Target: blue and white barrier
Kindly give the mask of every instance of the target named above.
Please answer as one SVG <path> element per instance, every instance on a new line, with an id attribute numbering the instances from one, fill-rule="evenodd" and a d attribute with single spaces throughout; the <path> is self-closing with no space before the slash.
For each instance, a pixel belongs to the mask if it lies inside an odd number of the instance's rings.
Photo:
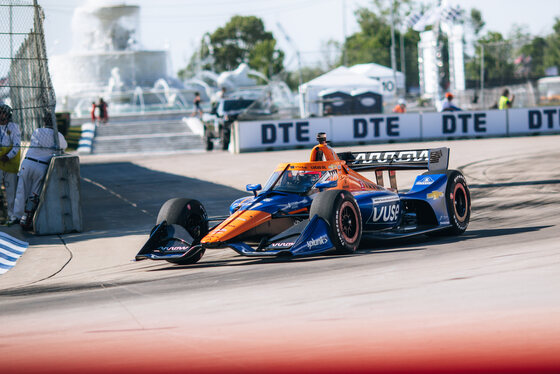
<path id="1" fill-rule="evenodd" d="M 92 151 L 93 140 L 95 139 L 96 125 L 92 123 L 84 123 L 81 127 L 81 137 L 78 144 L 77 152 L 81 154 L 90 154 Z"/>
<path id="2" fill-rule="evenodd" d="M 485 137 L 499 137 L 503 136 L 560 133 L 560 107 L 541 107 L 535 108 L 500 110 L 444 112 L 339 116 L 315 118 L 235 122 L 233 143 L 235 153 L 250 151 L 297 148 L 316 144 L 315 134 L 319 132 L 326 132 L 329 140 L 334 144 L 354 144 L 379 143 L 393 141 L 417 141 L 439 139 Z"/>
<path id="3" fill-rule="evenodd" d="M 3 274 L 15 266 L 16 262 L 23 254 L 28 247 L 28 243 L 17 239 L 5 233 L 0 232 L 0 274 Z"/>

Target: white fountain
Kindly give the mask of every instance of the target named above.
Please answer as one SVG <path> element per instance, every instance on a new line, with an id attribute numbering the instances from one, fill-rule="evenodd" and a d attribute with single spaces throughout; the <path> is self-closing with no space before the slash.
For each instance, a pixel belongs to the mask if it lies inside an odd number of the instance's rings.
<path id="1" fill-rule="evenodd" d="M 161 79 L 168 79 L 168 61 L 167 52 L 162 50 L 146 50 L 141 48 L 139 23 L 140 7 L 133 5 L 103 3 L 99 5 L 99 1 L 91 1 L 75 10 L 72 20 L 73 42 L 71 51 L 65 55 L 52 56 L 49 61 L 53 84 L 57 95 L 60 109 L 65 110 L 87 111 L 92 101 L 101 96 L 114 103 L 126 104 L 129 95 L 131 104 L 135 93 L 149 90 Z"/>

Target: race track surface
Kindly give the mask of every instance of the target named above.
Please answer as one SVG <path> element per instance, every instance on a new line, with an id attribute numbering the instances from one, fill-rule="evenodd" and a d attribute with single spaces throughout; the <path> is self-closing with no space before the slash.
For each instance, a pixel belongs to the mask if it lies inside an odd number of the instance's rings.
<path id="1" fill-rule="evenodd" d="M 148 235 L 162 202 L 173 197 L 192 197 L 201 200 L 211 215 L 224 215 L 231 201 L 248 193 L 243 190 L 246 183 L 264 183 L 278 162 L 308 160 L 309 149 L 234 155 L 225 152 L 154 155 L 81 156 L 84 232 L 58 236 L 36 237 L 10 229 L 10 233 L 32 243 L 15 268 L 0 277 L 0 357 L 10 357 L 2 363 L 2 373 L 177 372 L 207 373 L 222 372 L 272 373 L 281 372 L 471 373 L 558 373 L 560 364 L 560 135 L 516 138 L 464 140 L 343 147 L 336 150 L 388 150 L 446 146 L 451 148 L 450 168 L 462 170 L 470 186 L 472 198 L 472 221 L 466 233 L 460 237 L 418 238 L 386 242 L 366 241 L 357 254 L 344 256 L 329 255 L 295 259 L 248 259 L 228 250 L 207 251 L 200 263 L 184 267 L 156 261 L 131 262 Z M 398 174 L 399 188 L 410 188 L 415 173 Z"/>

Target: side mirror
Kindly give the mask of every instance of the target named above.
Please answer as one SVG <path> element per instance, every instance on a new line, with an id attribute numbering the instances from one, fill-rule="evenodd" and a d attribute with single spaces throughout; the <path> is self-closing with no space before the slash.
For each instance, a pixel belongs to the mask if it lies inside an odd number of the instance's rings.
<path id="1" fill-rule="evenodd" d="M 319 191 L 324 191 L 322 190 L 335 187 L 338 185 L 338 181 L 334 180 L 330 180 L 332 181 L 328 181 L 320 182 L 315 184 L 315 188 L 319 189 Z"/>
<path id="2" fill-rule="evenodd" d="M 257 191 L 259 191 L 262 189 L 262 185 L 260 184 L 247 184 L 246 186 L 246 190 L 250 192 L 253 192 L 254 196 L 257 196 Z"/>

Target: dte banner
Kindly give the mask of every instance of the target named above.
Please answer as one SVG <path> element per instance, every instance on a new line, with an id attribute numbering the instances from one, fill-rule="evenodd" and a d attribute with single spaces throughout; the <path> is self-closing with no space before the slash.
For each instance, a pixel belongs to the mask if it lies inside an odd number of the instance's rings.
<path id="1" fill-rule="evenodd" d="M 540 107 L 534 108 L 499 110 L 388 114 L 369 114 L 346 116 L 333 116 L 317 118 L 235 122 L 234 143 L 235 152 L 294 148 L 300 146 L 310 146 L 316 144 L 316 133 L 326 131 L 328 140 L 335 144 L 356 144 L 397 141 L 502 136 L 542 133 L 560 133 L 560 107 Z"/>
<path id="2" fill-rule="evenodd" d="M 539 108 L 509 109 L 509 134 L 520 134 L 540 132 L 560 132 L 560 107 L 543 107 Z"/>
<path id="3" fill-rule="evenodd" d="M 316 144 L 316 134 L 319 132 L 331 133 L 330 118 L 311 118 L 307 119 L 295 119 L 264 121 L 236 122 L 236 136 L 237 140 L 236 151 L 276 148 L 284 148 L 295 147 L 301 145 L 307 145 Z"/>
<path id="4" fill-rule="evenodd" d="M 507 125 L 506 111 L 491 110 L 489 111 L 462 111 L 434 113 L 426 113 L 422 115 L 422 138 L 429 138 L 464 137 L 477 137 L 506 135 Z"/>
<path id="5" fill-rule="evenodd" d="M 334 141 L 344 143 L 351 143 L 369 141 L 411 140 L 416 139 L 420 139 L 420 114 L 393 114 L 391 115 L 365 115 L 341 116 L 331 117 L 332 125 L 332 134 L 328 137 Z"/>

